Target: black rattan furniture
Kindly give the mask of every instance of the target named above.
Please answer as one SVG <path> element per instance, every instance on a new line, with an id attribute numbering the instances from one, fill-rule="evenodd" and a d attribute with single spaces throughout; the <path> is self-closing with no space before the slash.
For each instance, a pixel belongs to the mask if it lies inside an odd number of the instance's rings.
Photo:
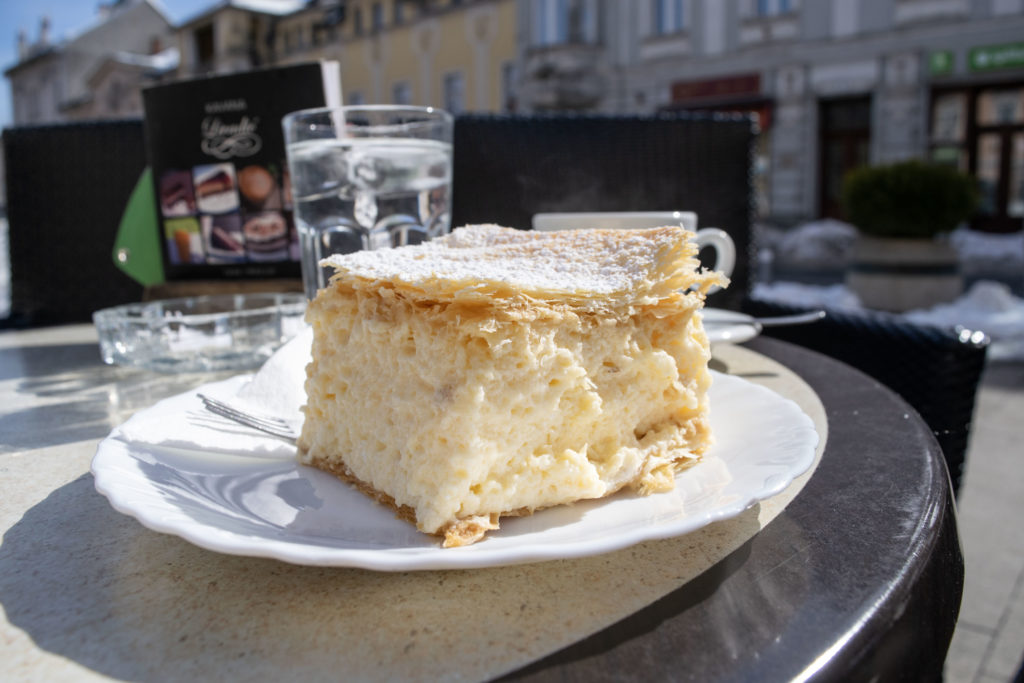
<path id="1" fill-rule="evenodd" d="M 757 127 L 750 117 L 679 113 L 650 116 L 462 116 L 456 120 L 453 225 L 492 222 L 529 229 L 534 213 L 557 211 L 697 211 L 702 226 L 718 226 L 731 234 L 740 253 L 731 288 L 713 296 L 712 305 L 737 309 L 749 285 L 751 202 L 750 161 Z M 12 128 L 4 132 L 7 175 L 12 273 L 12 315 L 5 325 L 16 326 L 86 321 L 95 309 L 141 298 L 143 290 L 111 264 L 111 251 L 121 213 L 145 164 L 142 125 L 139 120 Z"/>
<path id="2" fill-rule="evenodd" d="M 725 229 L 736 243 L 738 256 L 731 287 L 712 296 L 711 305 L 737 309 L 749 286 L 753 248 L 750 229 L 752 200 L 751 159 L 757 128 L 751 117 L 678 113 L 652 116 L 584 116 L 562 115 L 536 116 L 467 115 L 456 118 L 454 142 L 453 226 L 486 222 L 529 230 L 533 214 L 545 212 L 656 211 L 688 210 L 697 212 L 701 226 Z"/>
<path id="3" fill-rule="evenodd" d="M 977 388 L 983 371 L 988 343 L 987 338 L 964 331 L 915 324 L 896 314 L 865 310 L 836 310 L 832 309 L 824 320 L 808 325 L 766 328 L 765 334 L 815 350 L 853 366 L 900 394 L 920 415 L 933 432 L 944 454 L 954 492 L 958 492 L 961 484 Z M 808 308 L 749 298 L 743 308 L 752 315 L 779 315 L 800 312 Z"/>
<path id="4" fill-rule="evenodd" d="M 141 299 L 142 287 L 116 268 L 111 258 L 116 234 L 123 211 L 145 165 L 142 121 L 128 120 L 9 128 L 3 132 L 6 173 L 11 274 L 11 317 L 0 326 L 26 326 L 89 321 L 94 310 Z"/>

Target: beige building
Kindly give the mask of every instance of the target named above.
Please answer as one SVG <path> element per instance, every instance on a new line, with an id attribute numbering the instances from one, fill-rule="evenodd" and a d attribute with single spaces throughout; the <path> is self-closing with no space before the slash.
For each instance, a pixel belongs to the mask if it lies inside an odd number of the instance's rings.
<path id="1" fill-rule="evenodd" d="M 454 111 L 503 111 L 515 108 L 514 89 L 516 54 L 516 0 L 478 0 L 470 3 L 457 0 L 319 0 L 314 2 L 226 0 L 177 27 L 181 54 L 180 77 L 239 71 L 263 66 L 295 63 L 318 59 L 338 60 L 345 103 L 399 103 L 438 106 Z"/>
<path id="2" fill-rule="evenodd" d="M 317 57 L 340 61 L 344 96 L 348 104 L 371 103 L 391 103 L 439 106 L 455 113 L 467 111 L 504 111 L 514 107 L 514 81 L 516 54 L 516 0 L 485 0 L 469 3 L 455 1 L 423 3 L 400 0 L 354 0 L 325 8 L 315 7 L 280 20 L 275 46 L 282 63 Z"/>
<path id="3" fill-rule="evenodd" d="M 268 66 L 274 63 L 274 48 L 276 24 L 282 17 L 301 11 L 306 4 L 303 0 L 220 0 L 198 14 L 184 20 L 175 28 L 181 58 L 178 73 L 178 77 L 193 77 L 214 74 L 225 74 Z"/>

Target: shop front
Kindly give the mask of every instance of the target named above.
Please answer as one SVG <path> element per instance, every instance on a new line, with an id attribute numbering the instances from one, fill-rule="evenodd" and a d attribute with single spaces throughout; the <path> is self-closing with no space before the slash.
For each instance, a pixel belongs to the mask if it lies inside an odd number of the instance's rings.
<path id="1" fill-rule="evenodd" d="M 977 179 L 981 196 L 979 210 L 972 222 L 971 228 L 992 232 L 1014 232 L 1024 228 L 1024 42 L 972 47 L 960 56 L 950 51 L 933 51 L 928 60 L 932 77 L 929 137 L 929 156 L 933 161 L 949 164 L 968 172 Z M 964 59 L 966 75 L 952 76 L 958 56 Z"/>

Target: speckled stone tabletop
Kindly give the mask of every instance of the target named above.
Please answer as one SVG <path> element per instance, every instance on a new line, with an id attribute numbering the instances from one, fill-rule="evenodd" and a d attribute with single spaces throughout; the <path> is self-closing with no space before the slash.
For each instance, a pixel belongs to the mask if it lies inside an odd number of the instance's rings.
<path id="1" fill-rule="evenodd" d="M 99 440 L 136 410 L 225 375 L 163 375 L 102 365 L 91 325 L 0 333 L 0 639 L 3 677 L 31 680 L 481 680 L 504 676 L 575 680 L 675 678 L 696 680 L 838 676 L 862 670 L 884 671 L 885 634 L 899 631 L 904 615 L 934 619 L 919 603 L 918 592 L 946 589 L 938 624 L 903 649 L 912 655 L 921 647 L 946 648 L 959 601 L 962 567 L 952 508 L 941 482 L 941 461 L 918 421 L 896 397 L 842 366 L 774 342 L 754 342 L 763 353 L 729 345 L 715 349 L 715 368 L 758 382 L 799 403 L 822 435 L 816 466 L 783 493 L 727 520 L 679 538 L 650 542 L 595 557 L 477 570 L 382 573 L 356 569 L 296 566 L 265 559 L 222 555 L 147 529 L 116 511 L 94 490 L 89 465 Z M 859 437 L 876 454 L 844 469 Z M 875 527 L 858 533 L 850 509 L 866 511 L 859 521 Z M 891 520 L 888 538 L 871 545 L 885 518 Z M 887 480 L 899 517 L 879 490 Z M 874 433 L 864 433 L 863 420 L 873 420 Z M 865 466 L 876 474 L 857 479 Z M 851 530 L 836 528 L 846 518 Z"/>

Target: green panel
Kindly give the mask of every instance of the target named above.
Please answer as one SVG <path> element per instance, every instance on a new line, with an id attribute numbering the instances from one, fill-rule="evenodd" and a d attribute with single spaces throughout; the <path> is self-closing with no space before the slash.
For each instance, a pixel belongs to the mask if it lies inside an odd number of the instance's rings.
<path id="1" fill-rule="evenodd" d="M 930 52 L 928 63 L 929 65 L 929 72 L 934 75 L 944 75 L 952 72 L 954 64 L 954 56 L 952 51 L 945 50 Z"/>
<path id="2" fill-rule="evenodd" d="M 999 45 L 976 47 L 970 50 L 968 62 L 969 68 L 973 71 L 984 71 L 996 69 L 1019 67 L 1024 66 L 1024 42 L 1018 42 Z"/>
<path id="3" fill-rule="evenodd" d="M 142 285 L 155 285 L 163 282 L 164 278 L 155 195 L 152 182 L 151 170 L 147 168 L 140 178 L 128 202 L 122 217 L 115 240 L 113 259 L 117 267 Z"/>

